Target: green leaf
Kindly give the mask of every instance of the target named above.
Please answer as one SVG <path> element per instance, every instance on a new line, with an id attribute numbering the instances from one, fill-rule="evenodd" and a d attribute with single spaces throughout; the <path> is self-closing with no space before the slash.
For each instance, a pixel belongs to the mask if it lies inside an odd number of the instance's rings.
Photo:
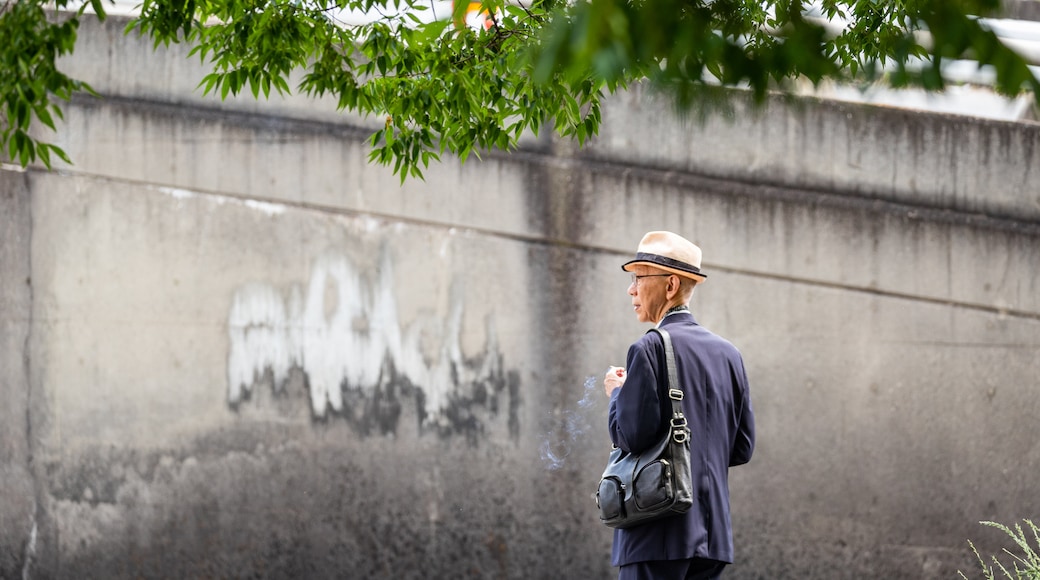
<path id="1" fill-rule="evenodd" d="M 54 122 L 48 111 L 46 106 L 37 106 L 34 110 L 36 117 L 49 128 L 52 130 L 56 130 Z"/>
<path id="2" fill-rule="evenodd" d="M 50 154 L 48 148 L 46 144 L 38 144 L 36 148 L 36 152 L 45 166 L 49 169 L 51 168 Z"/>
<path id="3" fill-rule="evenodd" d="M 198 86 L 203 87 L 203 95 L 208 95 L 219 82 L 221 77 L 215 73 L 211 73 L 204 76 L 200 82 Z"/>
<path id="4" fill-rule="evenodd" d="M 71 160 L 64 150 L 54 145 L 48 144 L 47 146 L 50 151 L 55 154 L 63 161 L 67 164 L 72 165 L 72 161 Z"/>
<path id="5" fill-rule="evenodd" d="M 106 17 L 106 13 L 103 6 L 101 0 L 90 0 L 90 4 L 92 7 L 99 20 L 104 21 Z"/>
<path id="6" fill-rule="evenodd" d="M 248 80 L 250 89 L 254 98 L 254 99 L 258 99 L 261 88 L 261 82 L 255 75 L 250 75 Z"/>

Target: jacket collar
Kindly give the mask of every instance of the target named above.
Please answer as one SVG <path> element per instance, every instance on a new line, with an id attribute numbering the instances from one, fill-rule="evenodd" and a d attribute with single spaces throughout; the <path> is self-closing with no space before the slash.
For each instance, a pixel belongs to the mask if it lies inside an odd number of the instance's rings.
<path id="1" fill-rule="evenodd" d="M 679 312 L 675 312 L 665 316 L 657 326 L 658 328 L 678 323 L 691 323 L 698 324 L 690 311 L 681 311 Z"/>

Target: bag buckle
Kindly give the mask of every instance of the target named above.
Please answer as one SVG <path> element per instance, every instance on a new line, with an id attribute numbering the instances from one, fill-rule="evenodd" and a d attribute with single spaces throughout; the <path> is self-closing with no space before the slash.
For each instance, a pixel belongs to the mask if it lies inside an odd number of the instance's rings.
<path id="1" fill-rule="evenodd" d="M 669 389 L 668 393 L 670 398 L 679 401 L 683 400 L 684 395 L 682 390 L 676 389 Z"/>
<path id="2" fill-rule="evenodd" d="M 677 443 L 685 443 L 689 438 L 689 431 L 687 428 L 687 421 L 685 417 L 682 413 L 677 413 L 671 420 L 671 427 L 673 435 L 673 440 Z"/>

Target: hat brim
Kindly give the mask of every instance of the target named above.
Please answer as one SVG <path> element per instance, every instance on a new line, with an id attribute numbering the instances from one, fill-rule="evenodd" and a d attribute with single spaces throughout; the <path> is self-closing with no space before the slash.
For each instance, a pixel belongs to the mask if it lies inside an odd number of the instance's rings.
<path id="1" fill-rule="evenodd" d="M 627 272 L 631 272 L 631 268 L 636 265 L 644 265 L 656 268 L 701 282 L 706 280 L 707 274 L 702 272 L 696 267 L 684 262 L 655 254 L 643 253 L 637 253 L 636 258 L 622 265 L 622 269 Z"/>

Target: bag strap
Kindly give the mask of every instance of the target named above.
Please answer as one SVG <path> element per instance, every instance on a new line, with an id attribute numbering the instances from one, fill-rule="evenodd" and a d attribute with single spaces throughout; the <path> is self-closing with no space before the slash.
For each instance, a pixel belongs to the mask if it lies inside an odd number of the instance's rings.
<path id="1" fill-rule="evenodd" d="M 682 390 L 678 388 L 679 382 L 674 357 L 674 351 L 670 335 L 667 331 L 661 328 L 652 328 L 651 331 L 657 332 L 662 339 L 665 349 L 667 374 L 668 378 L 668 396 L 671 401 L 673 413 L 670 423 L 673 439 L 677 443 L 683 443 L 688 439 L 689 433 L 687 426 L 687 421 L 682 411 L 681 404 L 684 394 Z"/>

